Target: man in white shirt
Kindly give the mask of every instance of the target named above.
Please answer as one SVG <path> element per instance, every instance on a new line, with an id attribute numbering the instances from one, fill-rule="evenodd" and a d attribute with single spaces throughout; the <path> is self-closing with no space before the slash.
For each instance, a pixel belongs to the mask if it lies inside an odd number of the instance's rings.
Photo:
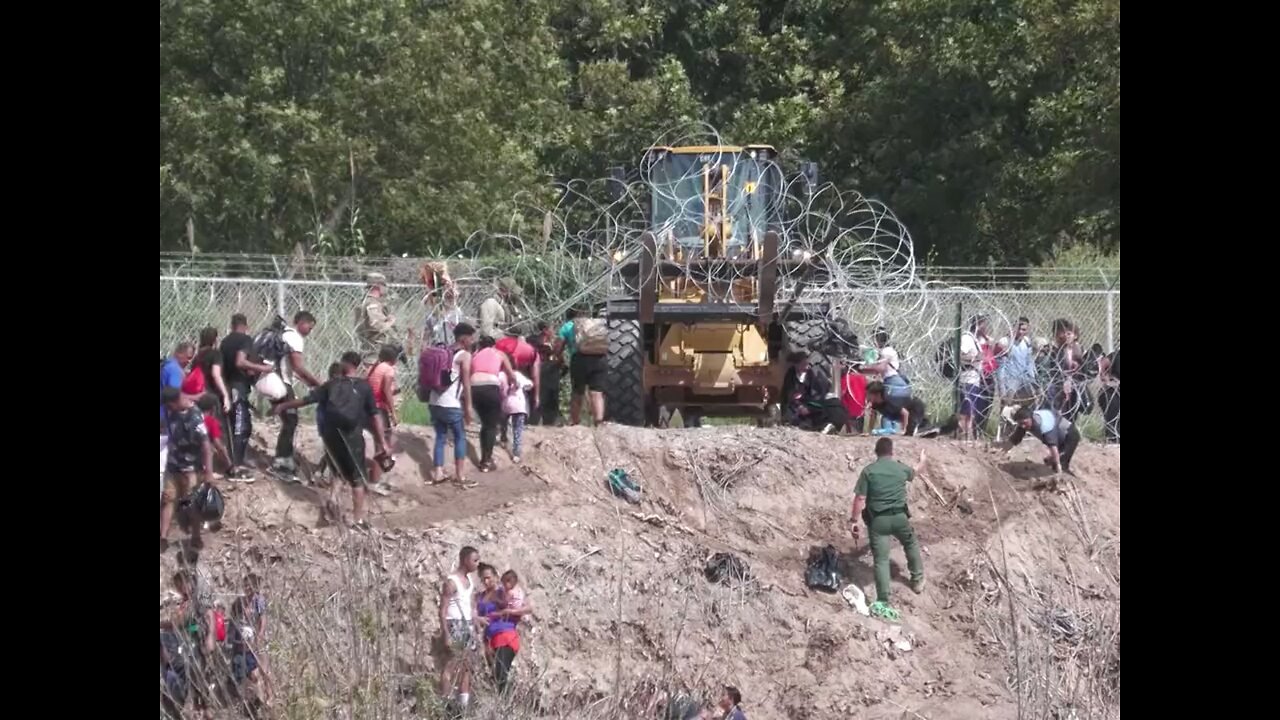
<path id="1" fill-rule="evenodd" d="M 293 327 L 287 327 L 281 336 L 285 352 L 279 363 L 279 370 L 286 386 L 286 396 L 277 402 L 285 402 L 296 398 L 294 384 L 299 379 L 312 389 L 322 384 L 305 366 L 303 358 L 305 339 L 312 331 L 316 323 L 315 317 L 307 311 L 300 311 L 293 318 Z M 281 414 L 281 429 L 278 437 L 272 469 L 278 473 L 287 481 L 296 481 L 297 464 L 294 458 L 294 438 L 299 419 L 297 409 L 290 409 Z"/>

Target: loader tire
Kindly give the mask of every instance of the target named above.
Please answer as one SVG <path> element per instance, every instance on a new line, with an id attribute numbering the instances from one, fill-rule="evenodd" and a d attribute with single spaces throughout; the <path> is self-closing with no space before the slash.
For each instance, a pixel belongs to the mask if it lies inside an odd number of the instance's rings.
<path id="1" fill-rule="evenodd" d="M 609 348 L 606 360 L 607 368 L 607 379 L 605 413 L 607 420 L 623 425 L 645 427 L 648 416 L 649 399 L 644 387 L 643 378 L 645 355 L 640 325 L 638 320 L 608 319 Z"/>
<path id="2" fill-rule="evenodd" d="M 824 318 L 813 319 L 793 320 L 786 322 L 785 350 L 787 355 L 798 352 L 808 352 L 811 366 L 819 369 L 829 381 L 833 382 L 831 359 L 825 352 L 830 347 L 828 324 Z M 780 358 L 785 362 L 787 357 Z"/>

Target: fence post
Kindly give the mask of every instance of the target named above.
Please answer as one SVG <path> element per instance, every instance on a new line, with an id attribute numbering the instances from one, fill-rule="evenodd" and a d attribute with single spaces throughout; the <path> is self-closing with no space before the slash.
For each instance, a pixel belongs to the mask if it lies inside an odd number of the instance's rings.
<path id="1" fill-rule="evenodd" d="M 1106 320 L 1107 326 L 1106 335 L 1108 352 L 1113 352 L 1115 348 L 1114 343 L 1114 290 L 1108 290 L 1106 297 Z"/>
<path id="2" fill-rule="evenodd" d="M 276 285 L 276 306 L 277 314 L 281 317 L 285 317 L 285 286 L 283 280 L 278 279 Z"/>
<path id="3" fill-rule="evenodd" d="M 960 382 L 961 370 L 961 354 L 963 319 L 963 312 L 962 301 L 956 301 L 956 320 L 953 350 L 953 364 L 955 368 L 955 376 L 953 380 L 953 413 L 958 415 L 961 408 L 961 386 Z"/>

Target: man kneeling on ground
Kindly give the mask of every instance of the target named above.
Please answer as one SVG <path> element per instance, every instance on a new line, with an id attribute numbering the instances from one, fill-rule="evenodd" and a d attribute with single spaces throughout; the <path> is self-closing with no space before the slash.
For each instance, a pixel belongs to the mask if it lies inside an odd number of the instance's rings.
<path id="1" fill-rule="evenodd" d="M 836 428 L 843 427 L 848 418 L 838 398 L 827 401 L 832 387 L 830 380 L 822 370 L 812 365 L 808 353 L 802 351 L 791 354 L 788 359 L 790 366 L 783 381 L 781 415 L 783 424 L 809 430 L 815 430 L 829 433 Z"/>
<path id="2" fill-rule="evenodd" d="M 1033 411 L 1027 407 L 1022 407 L 1014 414 L 1015 430 L 1009 439 L 1009 449 L 1019 444 L 1028 432 L 1040 440 L 1050 451 L 1044 462 L 1059 473 L 1064 472 L 1071 473 L 1070 464 L 1075 451 L 1081 439 L 1078 429 L 1060 413 L 1051 409 L 1044 409 Z"/>
<path id="3" fill-rule="evenodd" d="M 284 401 L 274 406 L 273 412 L 277 414 L 312 404 L 319 404 L 324 411 L 324 427 L 322 437 L 326 451 L 341 476 L 351 485 L 353 505 L 353 529 L 367 531 L 370 527 L 367 521 L 365 503 L 370 474 L 365 464 L 365 444 L 363 429 L 369 426 L 374 437 L 376 453 L 375 462 L 386 454 L 385 431 L 381 416 L 374 400 L 373 391 L 367 380 L 358 375 L 363 360 L 358 352 L 350 351 L 341 356 L 342 375 L 314 389 L 305 399 Z"/>
<path id="4" fill-rule="evenodd" d="M 954 416 L 950 418 L 940 427 L 932 425 L 928 420 L 924 401 L 913 396 L 890 395 L 883 384 L 878 381 L 867 384 L 866 391 L 867 404 L 873 408 L 882 418 L 881 428 L 872 434 L 885 435 L 901 433 L 907 436 L 933 437 L 954 432 L 958 427 L 958 419 Z"/>

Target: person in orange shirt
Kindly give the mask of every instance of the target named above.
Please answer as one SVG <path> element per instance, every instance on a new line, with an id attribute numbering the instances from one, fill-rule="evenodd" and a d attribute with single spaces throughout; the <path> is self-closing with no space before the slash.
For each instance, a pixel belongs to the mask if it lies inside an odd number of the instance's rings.
<path id="1" fill-rule="evenodd" d="M 377 363 L 371 369 L 367 378 L 372 388 L 376 406 L 382 418 L 384 427 L 389 430 L 399 424 L 398 416 L 395 409 L 395 398 L 399 391 L 396 384 L 395 371 L 395 365 L 400 354 L 396 347 L 389 345 L 383 345 L 379 352 Z"/>

